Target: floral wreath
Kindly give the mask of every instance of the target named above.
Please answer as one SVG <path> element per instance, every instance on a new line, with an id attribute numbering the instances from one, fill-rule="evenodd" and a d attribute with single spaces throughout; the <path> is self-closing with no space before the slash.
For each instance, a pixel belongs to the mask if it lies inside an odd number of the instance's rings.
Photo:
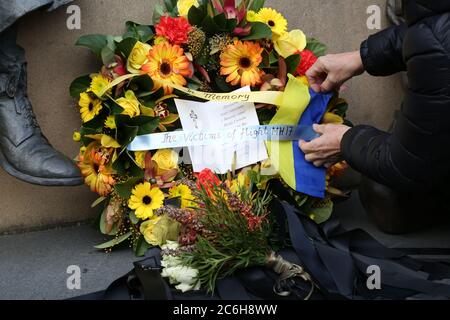
<path id="1" fill-rule="evenodd" d="M 99 221 L 101 232 L 112 239 L 96 248 L 108 250 L 127 241 L 139 257 L 152 246 L 162 247 L 164 255 L 164 275 L 182 291 L 203 287 L 213 290 L 217 279 L 238 269 L 252 265 L 266 265 L 276 246 L 270 239 L 275 223 L 268 206 L 273 197 L 268 186 L 272 180 L 282 181 L 275 171 L 269 174 L 271 165 L 269 160 L 239 171 L 220 176 L 209 170 L 194 174 L 191 166 L 181 162 L 179 152 L 169 149 L 130 152 L 126 147 L 137 136 L 180 129 L 181 124 L 173 98 L 187 96 L 173 89 L 171 84 L 205 92 L 229 92 L 249 85 L 253 91 L 284 91 L 289 73 L 307 83 L 305 73 L 326 51 L 325 45 L 307 36 L 299 29 L 288 31 L 288 21 L 275 9 L 264 7 L 264 0 L 244 0 L 238 5 L 232 0 L 168 0 L 155 8 L 152 25 L 143 25 L 127 21 L 124 36 L 96 35 L 81 36 L 76 45 L 89 48 L 102 62 L 102 68 L 98 73 L 82 76 L 74 80 L 70 88 L 71 96 L 78 100 L 78 108 L 83 124 L 80 130 L 74 133 L 74 140 L 82 144 L 76 160 L 87 185 L 101 197 L 93 203 L 93 207 L 103 205 Z M 299 209 L 319 224 L 330 217 L 333 206 L 332 198 L 346 195 L 332 185 L 346 167 L 344 162 L 329 169 L 327 175 L 327 194 L 324 200 L 299 193 L 284 185 Z M 321 123 L 344 123 L 348 104 L 335 94 Z M 274 105 L 258 104 L 257 113 L 261 124 L 268 124 L 278 110 Z M 126 81 L 117 80 L 129 75 Z"/>

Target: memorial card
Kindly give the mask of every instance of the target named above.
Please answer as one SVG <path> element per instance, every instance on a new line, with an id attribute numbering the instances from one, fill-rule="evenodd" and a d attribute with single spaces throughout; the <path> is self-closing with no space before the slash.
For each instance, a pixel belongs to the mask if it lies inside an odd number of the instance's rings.
<path id="1" fill-rule="evenodd" d="M 238 128 L 242 127 L 259 125 L 259 121 L 254 103 L 249 102 L 243 103 L 193 102 L 193 101 L 176 99 L 175 101 L 184 132 L 193 131 L 204 130 L 205 134 L 210 130 Z M 194 172 L 200 172 L 204 169 L 209 168 L 217 173 L 224 174 L 233 169 L 233 165 L 235 162 L 235 169 L 240 169 L 264 160 L 268 158 L 267 150 L 263 141 L 241 142 L 237 141 L 233 144 L 223 145 L 222 144 L 201 146 L 190 146 L 189 150 Z M 239 93 L 250 92 L 250 88 L 246 87 L 234 92 Z"/>

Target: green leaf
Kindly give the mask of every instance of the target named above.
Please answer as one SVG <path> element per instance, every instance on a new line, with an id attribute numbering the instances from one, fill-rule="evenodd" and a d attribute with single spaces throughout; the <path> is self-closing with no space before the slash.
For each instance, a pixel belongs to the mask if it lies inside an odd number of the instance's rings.
<path id="1" fill-rule="evenodd" d="M 155 25 L 159 24 L 160 20 L 161 17 L 165 14 L 165 10 L 163 6 L 160 4 L 156 4 L 155 7 L 153 14 L 152 20 L 154 25 Z"/>
<path id="2" fill-rule="evenodd" d="M 146 242 L 144 236 L 141 236 L 135 244 L 133 248 L 134 250 L 134 252 L 137 257 L 141 257 L 145 255 L 145 254 L 152 246 Z"/>
<path id="3" fill-rule="evenodd" d="M 113 236 L 117 235 L 118 231 L 118 223 L 115 223 L 112 227 L 111 231 L 109 232 L 107 232 L 106 227 L 106 222 L 107 208 L 105 208 L 102 213 L 101 217 L 100 218 L 100 222 L 99 224 L 101 233 L 105 235 Z"/>
<path id="4" fill-rule="evenodd" d="M 88 138 L 85 136 L 90 135 L 96 134 L 99 132 L 95 129 L 89 128 L 85 128 L 83 125 L 80 130 L 81 138 L 82 136 L 81 140 L 84 146 L 88 146 L 92 141 L 95 141 L 91 138 Z"/>
<path id="5" fill-rule="evenodd" d="M 126 23 L 127 31 L 124 36 L 124 38 L 134 38 L 144 43 L 148 42 L 153 36 L 154 35 L 153 31 L 150 26 L 146 25 L 142 25 L 131 21 L 127 21 Z"/>
<path id="6" fill-rule="evenodd" d="M 306 213 L 318 224 L 320 224 L 325 222 L 329 220 L 332 214 L 333 210 L 333 203 L 332 201 L 328 201 L 326 205 L 322 207 L 318 208 L 312 208 Z"/>
<path id="7" fill-rule="evenodd" d="M 89 88 L 91 84 L 92 79 L 91 79 L 90 75 L 87 75 L 76 78 L 71 84 L 70 87 L 70 94 L 72 98 L 78 99 L 80 98 L 80 94 L 87 91 Z"/>
<path id="8" fill-rule="evenodd" d="M 227 32 L 232 33 L 236 27 L 237 27 L 238 23 L 237 19 L 227 19 L 226 22 L 227 20 L 226 26 L 225 28 Z"/>
<path id="9" fill-rule="evenodd" d="M 225 79 L 223 77 L 219 76 L 218 76 L 214 79 L 217 86 L 221 91 L 222 92 L 231 92 L 233 89 L 233 87 L 227 83 Z"/>
<path id="10" fill-rule="evenodd" d="M 140 221 L 136 216 L 136 215 L 134 211 L 131 211 L 129 215 L 130 221 L 133 223 L 131 224 L 137 225 Z"/>
<path id="11" fill-rule="evenodd" d="M 327 50 L 327 46 L 324 44 L 313 38 L 309 38 L 307 42 L 307 47 L 305 48 L 311 51 L 318 57 L 323 56 L 325 55 Z"/>
<path id="12" fill-rule="evenodd" d="M 257 12 L 264 7 L 265 3 L 265 0 L 253 0 L 249 7 L 249 11 L 250 10 Z"/>
<path id="13" fill-rule="evenodd" d="M 249 36 L 243 38 L 242 40 L 254 40 L 267 39 L 271 39 L 272 37 L 272 31 L 269 26 L 264 23 L 258 22 L 253 22 L 251 23 L 252 27 L 251 32 Z"/>
<path id="14" fill-rule="evenodd" d="M 224 13 L 223 13 L 214 17 L 213 19 L 216 25 L 222 29 L 225 30 L 227 29 L 227 19 Z"/>
<path id="15" fill-rule="evenodd" d="M 86 128 L 93 129 L 95 130 L 103 128 L 104 124 L 105 121 L 108 115 L 108 108 L 103 108 L 99 115 L 97 116 L 92 120 L 88 122 L 83 125 Z"/>
<path id="16" fill-rule="evenodd" d="M 212 17 L 211 17 L 207 15 L 204 19 L 201 25 L 202 30 L 204 31 L 207 36 L 207 37 L 211 37 L 218 33 L 220 33 L 224 31 L 226 31 L 216 24 Z"/>
<path id="17" fill-rule="evenodd" d="M 132 178 L 131 178 L 125 182 L 124 183 L 116 184 L 114 188 L 118 195 L 123 198 L 126 199 L 130 198 L 132 194 L 132 191 L 136 184 L 140 182 L 143 179 L 134 177 Z"/>
<path id="18" fill-rule="evenodd" d="M 198 8 L 194 6 L 193 5 L 189 11 L 188 16 L 189 23 L 193 26 L 198 26 L 198 27 L 202 26 L 202 22 L 203 22 L 207 13 L 206 10 L 206 6 L 201 6 Z"/>
<path id="19" fill-rule="evenodd" d="M 115 62 L 115 52 L 110 47 L 106 46 L 102 49 L 101 54 L 102 61 L 105 66 L 109 66 L 111 64 Z"/>
<path id="20" fill-rule="evenodd" d="M 294 54 L 294 55 L 287 57 L 285 60 L 287 68 L 287 73 L 290 74 L 294 74 L 301 61 L 301 56 L 298 54 Z"/>
<path id="21" fill-rule="evenodd" d="M 132 233 L 131 231 L 123 235 L 110 241 L 104 243 L 99 245 L 95 246 L 96 249 L 106 249 L 111 248 L 125 241 L 131 237 Z"/>
<path id="22" fill-rule="evenodd" d="M 109 100 L 108 102 L 105 102 L 105 104 L 110 110 L 110 115 L 117 115 L 121 114 L 124 110 L 122 107 L 113 100 Z"/>
<path id="23" fill-rule="evenodd" d="M 172 12 L 177 6 L 177 0 L 164 0 L 164 3 L 166 7 L 167 11 Z"/>
<path id="24" fill-rule="evenodd" d="M 100 197 L 91 204 L 91 208 L 94 208 L 99 205 L 107 199 L 106 197 Z"/>
<path id="25" fill-rule="evenodd" d="M 126 38 L 120 42 L 117 46 L 118 51 L 126 58 L 128 58 L 132 51 L 134 47 L 137 42 L 137 39 L 130 37 L 128 38 Z"/>
<path id="26" fill-rule="evenodd" d="M 108 44 L 107 35 L 94 34 L 92 35 L 85 35 L 80 37 L 76 43 L 77 46 L 80 46 L 85 47 L 91 50 L 94 54 L 100 58 L 101 56 L 102 49 Z"/>
<path id="27" fill-rule="evenodd" d="M 133 78 L 130 82 L 128 86 L 134 89 L 133 91 L 143 91 L 147 92 L 152 91 L 154 87 L 154 83 L 150 76 L 146 74 Z"/>
<path id="28" fill-rule="evenodd" d="M 120 125 L 117 124 L 117 118 L 118 116 L 116 114 L 116 124 L 118 129 L 117 132 L 117 141 L 123 146 L 128 146 L 135 138 L 138 134 L 140 128 L 136 126 Z"/>
<path id="29" fill-rule="evenodd" d="M 158 127 L 159 123 L 159 117 L 139 116 L 132 118 L 126 115 L 116 115 L 115 119 L 118 127 L 124 125 L 131 127 L 135 127 L 139 128 L 136 135 L 142 135 L 149 134 L 153 133 L 156 128 Z M 125 144 L 120 143 L 125 146 Z"/>

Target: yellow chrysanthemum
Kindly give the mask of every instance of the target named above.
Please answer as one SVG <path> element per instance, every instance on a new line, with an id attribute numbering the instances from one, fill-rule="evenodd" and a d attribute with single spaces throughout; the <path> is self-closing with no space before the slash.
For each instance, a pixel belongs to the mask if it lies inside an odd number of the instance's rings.
<path id="1" fill-rule="evenodd" d="M 99 114 L 102 109 L 102 101 L 98 99 L 94 99 L 87 93 L 81 93 L 80 96 L 79 104 L 80 108 L 80 112 L 83 123 L 84 123 L 88 122 L 92 120 Z"/>
<path id="2" fill-rule="evenodd" d="M 220 57 L 221 68 L 220 75 L 227 76 L 226 81 L 234 86 L 239 84 L 244 87 L 249 85 L 253 87 L 257 85 L 261 84 L 262 80 L 261 76 L 262 72 L 258 67 L 262 61 L 262 56 L 261 54 L 263 50 L 258 43 L 250 42 L 251 41 L 244 42 L 236 40 L 233 45 L 228 45 L 222 53 Z"/>
<path id="3" fill-rule="evenodd" d="M 92 76 L 92 80 L 91 85 L 89 89 L 89 91 L 94 93 L 97 97 L 102 98 L 102 94 L 105 88 L 109 85 L 111 81 L 107 78 L 99 74 Z"/>
<path id="4" fill-rule="evenodd" d="M 106 120 L 105 121 L 105 127 L 111 129 L 116 129 L 117 127 L 115 121 L 115 117 L 113 116 L 108 116 Z"/>
<path id="5" fill-rule="evenodd" d="M 148 151 L 140 151 L 138 152 L 134 152 L 135 158 L 136 163 L 140 168 L 145 169 L 145 159 L 147 152 Z"/>
<path id="6" fill-rule="evenodd" d="M 276 36 L 280 36 L 287 32 L 288 22 L 280 13 L 275 10 L 271 8 L 262 8 L 257 14 L 252 16 L 252 19 L 255 21 L 264 23 L 268 25 L 271 29 L 275 37 Z"/>
<path id="7" fill-rule="evenodd" d="M 171 198 L 181 198 L 181 207 L 184 208 L 190 208 L 195 206 L 195 203 L 193 202 L 195 199 L 190 188 L 187 185 L 181 184 L 178 185 L 173 187 L 169 190 L 169 194 Z"/>
<path id="8" fill-rule="evenodd" d="M 129 200 L 128 205 L 130 209 L 135 210 L 135 214 L 137 218 L 142 220 L 146 220 L 153 217 L 154 211 L 162 207 L 164 203 L 164 193 L 160 189 L 156 187 L 152 188 L 151 184 L 147 182 L 135 186 Z"/>
<path id="9" fill-rule="evenodd" d="M 170 43 L 166 42 L 154 46 L 149 55 L 149 61 L 143 66 L 141 70 L 152 78 L 154 82 L 154 91 L 164 87 L 164 92 L 167 96 L 172 93 L 174 89 L 166 82 L 184 87 L 187 83 L 185 77 L 191 77 L 193 73 L 192 65 L 184 53 L 184 49 L 177 45 L 171 45 Z"/>

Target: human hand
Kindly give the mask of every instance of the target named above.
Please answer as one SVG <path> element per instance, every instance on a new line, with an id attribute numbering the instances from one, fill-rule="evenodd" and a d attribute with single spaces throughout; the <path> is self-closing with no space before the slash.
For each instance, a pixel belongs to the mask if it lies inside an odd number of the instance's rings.
<path id="1" fill-rule="evenodd" d="M 319 58 L 317 62 L 310 68 L 306 74 L 311 87 L 316 92 L 330 92 L 338 89 L 348 80 L 353 77 L 361 74 L 364 72 L 364 68 L 359 50 L 353 52 L 327 55 Z"/>
<path id="2" fill-rule="evenodd" d="M 310 142 L 300 141 L 299 146 L 305 154 L 305 159 L 309 162 L 313 163 L 315 167 L 320 167 L 324 166 L 328 168 L 341 161 L 341 142 L 345 134 L 350 128 L 350 127 L 343 125 L 328 124 L 324 125 L 314 125 L 313 130 L 322 135 L 320 137 Z"/>

